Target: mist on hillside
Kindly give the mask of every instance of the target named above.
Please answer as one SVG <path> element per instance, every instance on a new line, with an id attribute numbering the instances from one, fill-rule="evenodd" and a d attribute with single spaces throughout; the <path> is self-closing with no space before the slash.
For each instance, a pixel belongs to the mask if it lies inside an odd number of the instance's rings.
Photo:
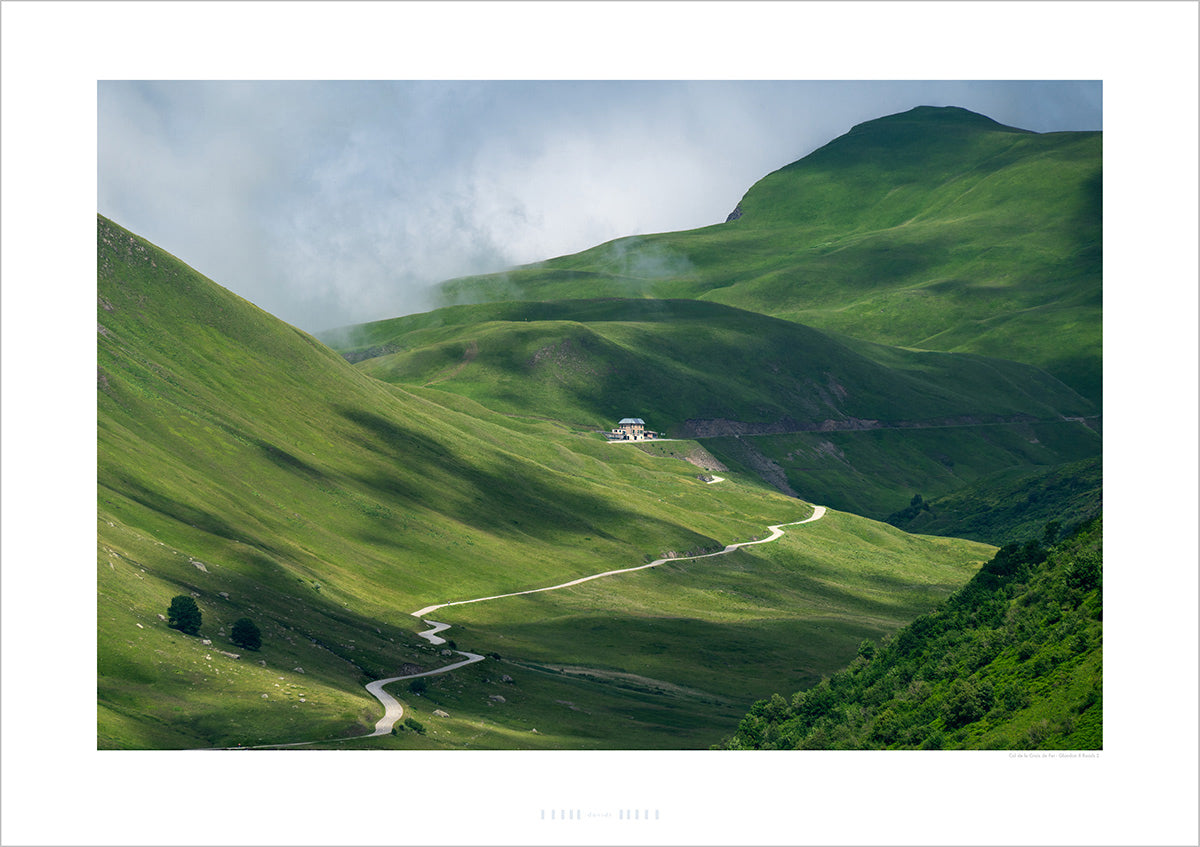
<path id="1" fill-rule="evenodd" d="M 431 309 L 430 286 L 443 280 L 499 271 L 576 252 L 626 236 L 690 229 L 723 222 L 748 187 L 767 173 L 800 158 L 860 122 L 921 105 L 961 105 L 1011 125 L 1037 130 L 1099 128 L 1099 82 L 288 82 L 104 81 L 98 85 L 98 212 L 166 249 L 212 279 L 280 318 L 310 332 Z M 639 252 L 625 270 L 630 278 L 652 279 L 681 272 L 672 259 Z"/>

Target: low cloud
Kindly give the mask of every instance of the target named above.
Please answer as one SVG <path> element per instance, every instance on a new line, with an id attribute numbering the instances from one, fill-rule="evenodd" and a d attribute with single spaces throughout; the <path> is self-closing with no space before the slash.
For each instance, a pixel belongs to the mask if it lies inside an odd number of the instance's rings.
<path id="1" fill-rule="evenodd" d="M 304 83 L 104 82 L 99 87 L 99 211 L 183 259 L 208 276 L 284 320 L 311 331 L 430 309 L 429 286 L 452 277 L 489 272 L 577 251 L 621 237 L 721 223 L 753 181 L 811 151 L 861 121 L 925 104 L 966 106 L 1003 122 L 1035 130 L 1099 128 L 1099 83 L 511 82 Z M 678 272 L 679 257 L 661 256 L 660 267 L 627 268 L 630 277 Z"/>

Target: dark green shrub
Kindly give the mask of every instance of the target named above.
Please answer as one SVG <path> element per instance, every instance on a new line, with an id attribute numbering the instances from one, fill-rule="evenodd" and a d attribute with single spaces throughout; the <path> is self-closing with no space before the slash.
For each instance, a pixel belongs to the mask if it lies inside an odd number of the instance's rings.
<path id="1" fill-rule="evenodd" d="M 769 722 L 773 724 L 780 722 L 786 719 L 790 716 L 790 711 L 788 703 L 779 693 L 774 693 L 766 705 L 764 711 L 764 715 Z"/>
<path id="2" fill-rule="evenodd" d="M 405 726 L 420 734 L 425 734 L 425 729 L 423 725 L 415 719 L 410 717 L 404 719 Z"/>
<path id="3" fill-rule="evenodd" d="M 871 739 L 884 745 L 893 743 L 897 738 L 903 726 L 895 711 L 891 709 L 887 709 L 877 716 L 871 728 Z"/>
<path id="4" fill-rule="evenodd" d="M 737 734 L 744 749 L 753 749 L 761 747 L 765 740 L 767 723 L 760 715 L 748 714 L 739 724 Z"/>
<path id="5" fill-rule="evenodd" d="M 975 721 L 986 713 L 988 705 L 985 701 L 985 695 L 974 683 L 960 679 L 953 683 L 942 707 L 945 723 L 948 728 L 956 728 Z"/>
<path id="6" fill-rule="evenodd" d="M 920 749 L 925 750 L 939 750 L 943 748 L 944 742 L 944 735 L 940 730 L 934 729 L 929 734 L 922 743 Z"/>
<path id="7" fill-rule="evenodd" d="M 1029 692 L 1022 685 L 1012 682 L 1007 682 L 1000 687 L 996 695 L 996 701 L 1000 707 L 1009 712 L 1014 712 L 1026 707 L 1030 702 Z"/>
<path id="8" fill-rule="evenodd" d="M 1085 592 L 1100 586 L 1102 569 L 1100 557 L 1093 553 L 1081 553 L 1068 567 L 1066 573 L 1066 581 L 1068 587 Z"/>
<path id="9" fill-rule="evenodd" d="M 251 619 L 244 617 L 237 620 L 233 625 L 231 631 L 231 639 L 233 643 L 251 650 L 258 650 L 261 646 L 261 633 L 258 627 Z"/>
<path id="10" fill-rule="evenodd" d="M 1054 663 L 1049 655 L 1042 653 L 1033 661 L 1032 669 L 1034 676 L 1039 677 L 1044 676 L 1052 670 Z"/>

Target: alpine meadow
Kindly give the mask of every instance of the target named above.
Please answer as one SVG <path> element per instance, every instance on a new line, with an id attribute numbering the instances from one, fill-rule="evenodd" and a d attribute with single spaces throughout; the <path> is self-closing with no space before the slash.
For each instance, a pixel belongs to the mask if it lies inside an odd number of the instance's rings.
<path id="1" fill-rule="evenodd" d="M 574 254 L 437 284 L 435 309 L 309 334 L 270 315 L 113 220 L 97 216 L 97 422 L 98 748 L 107 749 L 275 748 L 308 749 L 1102 749 L 1102 133 L 1027 131 L 961 108 L 924 106 L 865 122 L 732 197 L 727 219 L 699 229 L 623 237 Z"/>

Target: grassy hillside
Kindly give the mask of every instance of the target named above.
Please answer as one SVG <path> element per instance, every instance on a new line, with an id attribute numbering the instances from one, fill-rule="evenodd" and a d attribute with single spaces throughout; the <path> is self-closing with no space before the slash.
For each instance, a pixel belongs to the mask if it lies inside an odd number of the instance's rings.
<path id="1" fill-rule="evenodd" d="M 1098 517 L 1047 552 L 1038 542 L 1006 546 L 964 587 L 935 612 L 919 617 L 895 636 L 878 643 L 864 641 L 850 667 L 787 699 L 778 693 L 758 702 L 723 746 L 735 749 L 1102 749 L 1102 525 Z"/>
<path id="2" fill-rule="evenodd" d="M 706 551 L 761 534 L 767 525 L 809 515 L 810 507 L 732 471 L 724 483 L 705 485 L 693 464 L 614 445 L 558 422 L 499 414 L 463 396 L 435 388 L 391 386 L 364 374 L 319 342 L 257 309 L 136 236 L 102 218 L 98 219 L 98 745 L 103 748 L 226 746 L 338 738 L 366 732 L 382 710 L 361 687 L 367 681 L 449 661 L 413 634 L 420 625 L 408 612 L 431 603 L 543 586 L 680 551 Z M 433 719 L 430 731 L 350 744 L 389 747 L 659 747 L 708 745 L 719 723 L 707 700 L 719 694 L 729 715 L 748 705 L 732 680 L 708 680 L 705 696 L 675 703 L 670 694 L 553 673 L 510 674 L 508 708 L 490 698 L 522 654 L 503 649 L 505 633 L 495 619 L 490 630 L 463 628 L 458 644 L 500 656 L 435 681 L 428 695 L 406 697 L 422 720 L 432 718 L 422 707 L 440 696 L 452 717 Z M 876 627 L 891 628 L 929 597 L 969 578 L 980 547 L 969 542 L 929 542 L 938 556 L 910 555 L 911 576 L 885 591 L 891 614 Z M 522 633 L 521 650 L 542 660 L 555 652 L 583 661 L 569 631 L 548 626 L 541 635 Z M 204 618 L 196 638 L 167 627 L 164 617 L 173 595 L 194 596 Z M 264 631 L 262 649 L 248 652 L 230 641 L 232 623 L 247 615 Z M 860 633 L 840 630 L 829 637 L 812 667 L 830 667 Z M 777 676 L 786 661 L 762 664 L 764 682 Z M 631 732 L 621 716 L 643 715 Z M 691 647 L 720 633 L 703 629 Z"/>
<path id="3" fill-rule="evenodd" d="M 371 375 L 394 384 L 426 385 L 470 397 L 491 408 L 511 414 L 542 414 L 604 430 L 632 409 L 658 429 L 674 434 L 699 434 L 717 421 L 776 425 L 785 429 L 856 425 L 857 420 L 889 423 L 1014 416 L 1053 419 L 1095 411 L 1091 403 L 1040 370 L 1010 361 L 849 344 L 790 321 L 702 301 L 615 299 L 534 303 L 504 303 L 452 308 L 350 328 L 323 337 Z"/>
<path id="4" fill-rule="evenodd" d="M 705 299 L 889 345 L 941 351 L 977 353 L 1039 366 L 1096 403 L 1101 398 L 1101 137 L 1099 133 L 1034 133 L 1007 127 L 960 108 L 921 108 L 862 124 L 801 160 L 764 177 L 741 198 L 736 220 L 698 230 L 618 239 L 583 252 L 491 275 L 454 280 L 440 286 L 446 304 L 510 300 L 553 300 L 603 296 Z"/>
<path id="5" fill-rule="evenodd" d="M 1099 457 L 1100 435 L 1072 417 L 1092 414 L 1094 406 L 1037 367 L 974 355 L 913 351 L 819 332 L 795 323 L 703 301 L 616 299 L 497 303 L 455 307 L 343 329 L 323 336 L 364 372 L 390 383 L 459 394 L 505 414 L 561 420 L 580 428 L 607 429 L 620 417 L 634 413 L 670 436 L 699 437 L 720 462 L 768 481 L 781 491 L 882 520 L 906 506 L 915 492 L 934 497 L 966 490 L 991 474 L 1044 473 L 1070 462 Z M 1042 506 L 1087 511 L 1068 489 L 1057 503 Z M 970 535 L 981 540 L 1003 540 L 1012 527 L 1000 520 L 990 536 Z M 922 531 L 937 531 L 943 524 L 934 522 Z"/>
<path id="6" fill-rule="evenodd" d="M 431 678 L 428 690 L 404 700 L 420 721 L 437 728 L 437 737 L 401 736 L 406 746 L 448 748 L 503 746 L 522 748 L 704 749 L 719 740 L 722 727 L 734 727 L 754 699 L 772 692 L 772 679 L 807 685 L 845 665 L 863 638 L 878 638 L 933 607 L 972 574 L 995 548 L 953 540 L 912 536 L 851 515 L 831 513 L 818 522 L 797 527 L 777 543 L 743 549 L 725 557 L 675 561 L 655 569 L 587 583 L 569 589 L 440 609 L 437 617 L 452 623 L 457 643 L 490 655 L 492 662 L 465 669 L 491 700 L 484 721 L 460 715 L 480 693 L 460 676 Z M 450 713 L 451 719 L 434 715 L 435 709 Z"/>
<path id="7" fill-rule="evenodd" d="M 532 668 L 584 671 L 600 678 L 653 680 L 664 687 L 680 686 L 726 704 L 770 695 L 772 679 L 789 679 L 794 686 L 808 686 L 850 662 L 862 638 L 880 638 L 935 607 L 974 573 L 996 548 L 952 539 L 910 535 L 850 514 L 830 511 L 819 521 L 791 528 L 779 542 L 743 548 L 724 557 L 678 561 L 626 578 L 586 583 L 568 590 L 443 609 L 440 614 L 484 648 L 516 653 Z"/>

